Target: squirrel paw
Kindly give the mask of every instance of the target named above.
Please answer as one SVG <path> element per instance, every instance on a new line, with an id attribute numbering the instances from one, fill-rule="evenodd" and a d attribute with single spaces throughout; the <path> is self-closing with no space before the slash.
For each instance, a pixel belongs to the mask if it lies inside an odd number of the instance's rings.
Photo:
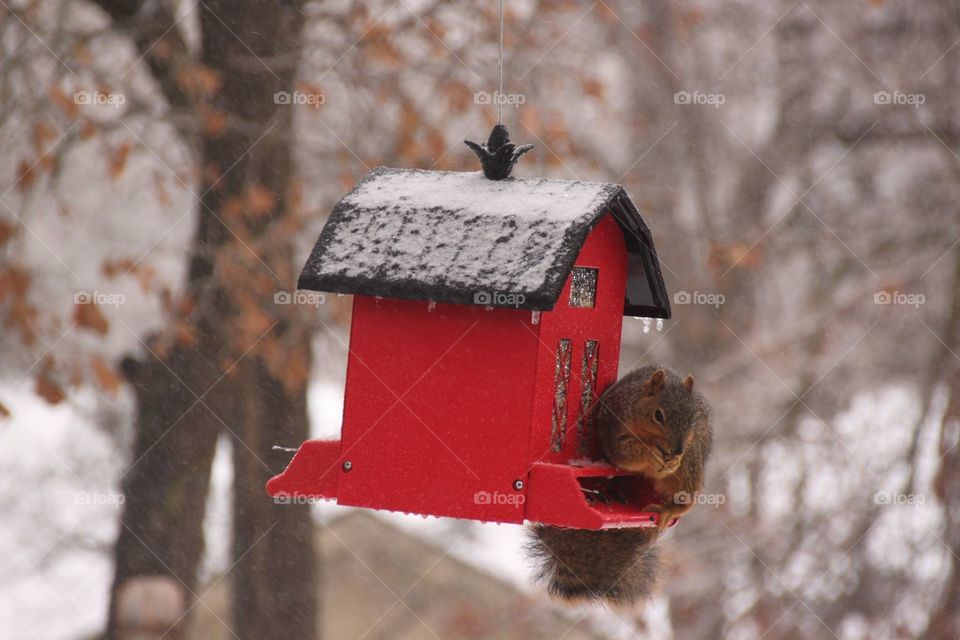
<path id="1" fill-rule="evenodd" d="M 658 517 L 657 523 L 657 527 L 660 533 L 670 526 L 674 521 L 689 510 L 688 507 L 678 507 L 674 505 L 669 505 L 651 504 L 644 510 L 656 513 Z"/>

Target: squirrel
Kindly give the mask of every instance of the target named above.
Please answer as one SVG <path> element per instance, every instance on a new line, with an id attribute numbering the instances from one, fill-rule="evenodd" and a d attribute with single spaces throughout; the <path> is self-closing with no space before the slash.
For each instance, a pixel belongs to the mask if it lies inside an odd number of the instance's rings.
<path id="1" fill-rule="evenodd" d="M 654 543 L 667 526 L 692 508 L 695 495 L 702 489 L 705 465 L 712 446 L 712 430 L 709 406 L 701 394 L 694 390 L 693 376 L 684 378 L 668 368 L 651 365 L 634 370 L 613 384 L 600 396 L 590 415 L 602 454 L 612 466 L 648 477 L 661 503 L 647 505 L 644 510 L 659 514 L 657 527 L 596 530 L 568 529 L 539 524 L 532 526 L 527 548 L 536 565 L 535 579 L 546 583 L 549 595 L 569 603 L 603 601 L 613 605 L 631 605 L 651 596 L 657 580 L 658 556 Z"/>

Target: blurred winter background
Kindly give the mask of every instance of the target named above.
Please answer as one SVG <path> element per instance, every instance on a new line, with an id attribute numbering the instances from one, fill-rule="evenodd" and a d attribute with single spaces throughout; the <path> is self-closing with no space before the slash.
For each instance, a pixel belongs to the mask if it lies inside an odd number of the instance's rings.
<path id="1" fill-rule="evenodd" d="M 338 432 L 350 301 L 332 296 L 320 307 L 274 304 L 273 293 L 289 289 L 333 202 L 374 165 L 475 171 L 463 138 L 482 139 L 496 118 L 488 102 L 497 80 L 497 3 L 448 1 L 0 0 L 0 414 L 0 636 L 11 639 L 100 637 L 110 612 L 147 626 L 167 617 L 179 624 L 140 638 L 960 638 L 960 162 L 960 2 L 894 0 L 506 1 L 504 120 L 517 141 L 537 144 L 515 174 L 621 182 L 653 228 L 675 312 L 660 334 L 627 317 L 621 366 L 661 361 L 694 375 L 716 406 L 717 445 L 706 490 L 723 504 L 699 507 L 669 534 L 673 560 L 662 593 L 642 612 L 556 608 L 528 581 L 520 528 L 271 503 L 262 485 L 287 459 L 270 448 Z"/>

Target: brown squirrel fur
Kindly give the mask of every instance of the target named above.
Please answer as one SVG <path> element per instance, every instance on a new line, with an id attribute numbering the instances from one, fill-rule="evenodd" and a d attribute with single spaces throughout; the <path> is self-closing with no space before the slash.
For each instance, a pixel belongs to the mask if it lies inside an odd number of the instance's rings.
<path id="1" fill-rule="evenodd" d="M 694 382 L 691 376 L 683 378 L 668 368 L 650 365 L 634 370 L 609 387 L 595 405 L 591 417 L 604 457 L 614 466 L 648 476 L 663 504 L 648 505 L 645 510 L 659 513 L 658 528 L 626 528 L 595 531 L 557 528 L 545 525 L 533 525 L 528 548 L 537 566 L 536 579 L 546 583 L 550 596 L 567 601 L 603 601 L 616 605 L 630 605 L 651 595 L 657 579 L 658 559 L 654 544 L 662 531 L 677 517 L 690 510 L 703 484 L 705 464 L 712 446 L 712 430 L 708 405 L 700 393 L 693 390 Z"/>

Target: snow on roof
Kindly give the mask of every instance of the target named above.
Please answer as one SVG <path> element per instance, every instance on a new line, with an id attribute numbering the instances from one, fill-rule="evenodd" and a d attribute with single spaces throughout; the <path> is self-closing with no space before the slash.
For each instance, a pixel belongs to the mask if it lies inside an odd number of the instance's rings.
<path id="1" fill-rule="evenodd" d="M 379 167 L 370 172 L 336 205 L 297 283 L 303 289 L 471 304 L 479 291 L 524 295 L 523 309 L 551 310 L 587 235 L 605 212 L 613 212 L 627 236 L 628 251 L 644 259 L 638 262 L 648 286 L 627 300 L 627 313 L 669 318 L 669 307 L 649 231 L 620 185 L 574 181 L 512 178 L 500 181 L 487 180 L 481 172 L 444 172 Z"/>

